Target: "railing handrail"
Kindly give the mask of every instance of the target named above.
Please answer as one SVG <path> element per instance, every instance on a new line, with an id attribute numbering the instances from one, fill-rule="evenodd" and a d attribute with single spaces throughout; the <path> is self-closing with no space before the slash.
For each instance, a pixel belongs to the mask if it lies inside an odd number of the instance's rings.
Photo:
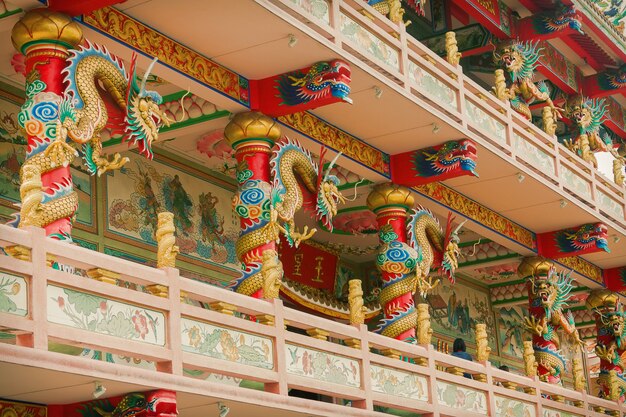
<path id="1" fill-rule="evenodd" d="M 367 326 L 353 326 L 314 316 L 286 307 L 278 300 L 270 302 L 249 297 L 179 276 L 177 269 L 129 268 L 126 260 L 116 260 L 108 255 L 84 257 L 86 250 L 47 239 L 42 229 L 17 230 L 0 224 L 0 242 L 6 247 L 17 242 L 31 244 L 31 261 L 19 261 L 4 256 L 2 270 L 22 276 L 27 268 L 32 276 L 27 278 L 31 311 L 23 318 L 0 312 L 0 328 L 9 328 L 21 335 L 31 334 L 32 338 L 20 339 L 20 346 L 48 351 L 48 340 L 155 361 L 157 371 L 181 376 L 184 365 L 220 374 L 246 378 L 272 385 L 291 384 L 302 389 L 351 398 L 368 409 L 370 401 L 392 407 L 396 404 L 398 397 L 373 390 L 369 369 L 376 367 L 415 376 L 429 381 L 430 398 L 426 403 L 409 399 L 407 403 L 423 412 L 449 411 L 449 406 L 438 404 L 436 395 L 437 383 L 450 384 L 484 394 L 491 405 L 497 397 L 510 398 L 533 406 L 555 408 L 581 414 L 596 415 L 586 409 L 591 406 L 623 411 L 623 407 L 615 402 L 596 398 L 586 393 L 545 383 L 533 378 L 498 370 L 489 363 L 471 362 L 437 351 L 432 345 L 422 346 L 410 344 L 367 331 Z M 147 344 L 139 340 L 125 340 L 113 335 L 99 334 L 85 328 L 70 327 L 49 321 L 47 310 L 48 297 L 46 291 L 49 283 L 111 300 L 119 300 L 135 309 L 143 307 L 162 313 L 166 332 L 165 345 Z M 183 318 L 264 338 L 272 343 L 273 369 L 259 368 L 247 363 L 231 363 L 225 358 L 209 361 L 199 352 L 191 352 L 182 349 L 181 332 Z M 285 349 L 294 345 L 357 363 L 360 370 L 360 387 L 345 386 L 289 372 Z M 94 268 L 108 269 L 112 266 L 140 273 L 144 282 L 162 282 L 162 276 L 167 277 L 167 298 L 52 269 L 46 262 L 49 252 L 58 253 L 59 248 L 64 249 L 63 260 Z M 183 303 L 180 299 L 182 294 L 191 299 L 216 300 L 233 305 L 235 311 L 276 317 L 276 321 L 265 324 Z M 327 332 L 331 338 L 323 341 L 285 329 L 286 324 L 301 328 Z M 524 393 L 494 385 L 498 381 L 518 384 L 519 388 L 536 391 Z M 474 381 L 446 372 L 449 367 L 477 376 Z M 562 397 L 578 405 L 568 405 L 541 397 L 542 394 Z M 358 341 L 360 346 L 346 346 L 340 341 Z M 395 359 L 394 355 L 407 358 L 411 362 Z M 288 395 L 284 388 L 275 392 Z M 470 415 L 460 411 L 458 415 Z M 486 412 L 493 413 L 491 406 Z M 140 277 L 130 276 L 134 281 Z"/>

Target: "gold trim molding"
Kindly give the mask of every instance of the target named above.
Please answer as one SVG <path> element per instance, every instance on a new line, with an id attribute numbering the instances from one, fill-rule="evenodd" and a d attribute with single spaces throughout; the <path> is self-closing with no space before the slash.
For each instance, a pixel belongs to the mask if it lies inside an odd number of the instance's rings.
<path id="1" fill-rule="evenodd" d="M 303 112 L 278 117 L 278 121 L 291 128 L 337 151 L 341 151 L 345 155 L 364 165 L 369 167 L 381 174 L 389 177 L 389 159 L 388 155 L 353 136 L 333 126 L 310 113 Z"/>
<path id="2" fill-rule="evenodd" d="M 110 7 L 106 7 L 83 15 L 83 22 L 88 25 L 103 32 L 135 49 L 157 58 L 162 62 L 175 69 L 247 105 L 249 101 L 248 86 L 248 81 L 237 74 L 217 64 L 206 57 L 162 34 L 121 12 Z"/>
<path id="3" fill-rule="evenodd" d="M 557 259 L 555 262 L 559 263 L 600 284 L 604 284 L 603 283 L 602 269 L 586 261 L 582 258 L 577 256 L 567 257 Z"/>

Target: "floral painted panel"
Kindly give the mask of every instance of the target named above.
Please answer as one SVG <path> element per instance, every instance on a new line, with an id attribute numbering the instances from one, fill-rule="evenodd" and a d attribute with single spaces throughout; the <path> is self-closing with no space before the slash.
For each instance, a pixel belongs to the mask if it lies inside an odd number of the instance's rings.
<path id="1" fill-rule="evenodd" d="M 110 173 L 106 176 L 106 233 L 136 242 L 156 246 L 155 233 L 157 222 L 157 212 L 168 211 L 174 213 L 174 223 L 177 230 L 176 243 L 179 247 L 181 255 L 238 271 L 240 266 L 236 258 L 235 244 L 239 231 L 239 224 L 231 206 L 234 187 L 206 174 L 183 167 L 161 156 L 151 162 L 133 152 L 127 152 L 123 155 L 131 159 L 121 170 Z"/>
<path id="2" fill-rule="evenodd" d="M 494 139 L 503 144 L 506 143 L 506 130 L 505 126 L 471 101 L 465 98 L 465 103 L 468 119 L 473 125 L 486 134 L 488 134 L 490 138 Z"/>
<path id="3" fill-rule="evenodd" d="M 499 349 L 500 354 L 504 357 L 508 357 L 520 362 L 523 355 L 523 342 L 525 335 L 525 331 L 522 326 L 523 321 L 527 314 L 526 308 L 519 306 L 501 307 L 497 310 L 496 317 L 497 332 Z"/>
<path id="4" fill-rule="evenodd" d="M 496 417 L 536 417 L 536 410 L 534 405 L 532 404 L 509 398 L 495 395 L 496 409 Z"/>
<path id="5" fill-rule="evenodd" d="M 555 171 L 555 160 L 549 155 L 535 146 L 524 138 L 516 133 L 513 133 L 513 147 L 518 156 L 540 171 L 548 175 L 553 175 Z"/>
<path id="6" fill-rule="evenodd" d="M 584 197 L 589 200 L 591 200 L 591 184 L 576 174 L 570 169 L 562 164 L 560 171 L 560 178 L 563 182 L 566 187 L 575 192 L 580 196 Z"/>
<path id="7" fill-rule="evenodd" d="M 426 378 L 417 374 L 371 364 L 371 382 L 373 391 L 396 396 L 408 398 L 420 401 L 428 401 L 428 382 Z"/>
<path id="8" fill-rule="evenodd" d="M 427 295 L 427 300 L 431 316 L 431 324 L 434 332 L 437 337 L 445 336 L 449 341 L 461 336 L 470 347 L 475 346 L 475 323 L 485 323 L 489 337 L 488 341 L 493 355 L 497 352 L 497 343 L 493 311 L 490 304 L 489 296 L 486 290 L 482 290 L 478 287 L 470 286 L 460 282 L 451 285 L 448 280 L 441 280 L 439 285 Z"/>
<path id="9" fill-rule="evenodd" d="M 215 358 L 267 369 L 274 369 L 273 346 L 273 341 L 269 338 L 225 328 L 194 320 L 182 318 L 182 344 L 183 350 Z"/>
<path id="10" fill-rule="evenodd" d="M 328 1 L 324 0 L 288 0 L 293 4 L 305 12 L 326 23 L 330 25 L 330 21 L 329 6 Z"/>
<path id="11" fill-rule="evenodd" d="M 361 384 L 360 369 L 358 361 L 356 360 L 301 346 L 289 344 L 286 344 L 287 368 L 287 372 L 291 374 L 298 375 L 314 379 L 346 386 L 359 388 Z"/>
<path id="12" fill-rule="evenodd" d="M 358 49 L 367 54 L 382 64 L 390 66 L 399 71 L 399 52 L 387 44 L 346 15 L 342 13 L 340 16 L 340 29 L 342 34 L 351 41 L 355 43 Z"/>
<path id="13" fill-rule="evenodd" d="M 26 316 L 28 313 L 28 293 L 27 282 L 24 278 L 3 272 L 0 272 L 0 312 L 8 313 L 21 316 Z"/>
<path id="14" fill-rule="evenodd" d="M 565 411 L 558 410 L 547 408 L 544 407 L 543 410 L 542 417 L 582 417 L 582 415 L 572 413 Z"/>
<path id="15" fill-rule="evenodd" d="M 160 346 L 165 345 L 165 318 L 163 313 L 112 300 L 95 295 L 56 286 L 48 285 L 47 290 L 47 296 L 48 322 L 60 324 L 93 332 Z"/>
<path id="16" fill-rule="evenodd" d="M 455 91 L 442 81 L 436 78 L 429 72 L 423 69 L 417 64 L 412 61 L 409 61 L 409 75 L 410 79 L 415 85 L 419 91 L 427 94 L 434 98 L 436 102 L 440 104 L 444 107 L 456 111 L 457 109 L 457 103 Z"/>
<path id="17" fill-rule="evenodd" d="M 624 219 L 624 208 L 615 200 L 611 198 L 605 193 L 600 190 L 597 190 L 597 202 L 601 210 L 603 210 L 607 213 L 619 219 Z"/>
<path id="18" fill-rule="evenodd" d="M 439 404 L 456 409 L 465 411 L 469 411 L 480 414 L 487 415 L 487 400 L 484 392 L 448 383 L 441 381 L 437 381 L 437 397 Z"/>

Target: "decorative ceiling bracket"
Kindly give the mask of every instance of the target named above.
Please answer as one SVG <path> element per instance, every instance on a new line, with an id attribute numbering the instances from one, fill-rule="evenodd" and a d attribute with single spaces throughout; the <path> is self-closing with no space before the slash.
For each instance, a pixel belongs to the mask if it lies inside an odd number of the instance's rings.
<path id="1" fill-rule="evenodd" d="M 626 265 L 621 267 L 613 268 L 604 270 L 603 274 L 604 284 L 609 290 L 618 292 L 623 295 L 626 288 Z"/>
<path id="2" fill-rule="evenodd" d="M 467 139 L 449 141 L 437 146 L 422 149 L 391 156 L 391 163 L 392 181 L 397 184 L 411 187 L 466 175 L 472 175 L 478 177 L 476 170 L 477 150 L 475 143 Z"/>
<path id="3" fill-rule="evenodd" d="M 610 95 L 621 94 L 626 96 L 626 64 L 624 64 L 617 69 L 599 73 L 585 77 L 583 87 L 585 94 L 591 98 L 595 98 L 604 97 Z"/>
<path id="4" fill-rule="evenodd" d="M 83 0 L 79 1 L 73 0 L 48 0 L 48 8 L 52 10 L 72 16 L 79 16 L 84 14 L 120 3 L 126 0 Z"/>
<path id="5" fill-rule="evenodd" d="M 607 236 L 608 231 L 607 226 L 602 223 L 590 223 L 575 227 L 556 231 L 537 234 L 538 255 L 552 259 L 557 259 L 565 257 L 577 256 L 604 251 L 609 252 Z"/>
<path id="6" fill-rule="evenodd" d="M 582 18 L 580 14 L 573 5 L 569 6 L 562 5 L 554 11 L 539 13 L 520 20 L 517 25 L 517 33 L 518 37 L 521 41 L 532 40 L 544 40 L 556 38 L 560 38 L 577 33 L 584 34 L 582 27 Z"/>
<path id="7" fill-rule="evenodd" d="M 318 62 L 309 67 L 259 80 L 250 80 L 251 102 L 251 109 L 258 111 L 268 116 L 275 117 L 302 112 L 338 102 L 346 102 L 351 104 L 352 100 L 348 96 L 350 92 L 351 70 L 349 65 L 341 60 Z"/>

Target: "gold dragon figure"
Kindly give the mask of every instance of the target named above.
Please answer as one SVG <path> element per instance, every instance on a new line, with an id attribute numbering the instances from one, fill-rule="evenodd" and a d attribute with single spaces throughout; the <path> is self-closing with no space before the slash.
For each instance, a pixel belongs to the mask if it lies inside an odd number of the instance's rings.
<path id="1" fill-rule="evenodd" d="M 536 85 L 533 81 L 534 72 L 540 57 L 541 48 L 538 48 L 538 43 L 526 42 L 509 42 L 502 43 L 494 52 L 494 61 L 501 66 L 508 73 L 511 83 L 508 88 L 502 88 L 502 80 L 500 75 L 496 74 L 496 96 L 501 99 L 509 101 L 513 109 L 528 119 L 532 117 L 529 105 L 535 101 L 544 101 L 553 112 L 555 120 L 561 117 L 560 109 L 553 104 L 547 85 L 543 82 Z"/>
<path id="2" fill-rule="evenodd" d="M 350 313 L 350 324 L 364 324 L 365 320 L 365 316 L 366 308 L 363 301 L 363 292 L 361 282 L 361 280 L 357 279 L 353 279 L 348 282 L 349 284 L 349 291 L 348 298 Z"/>
<path id="3" fill-rule="evenodd" d="M 278 143 L 270 162 L 271 175 L 273 180 L 271 185 L 264 181 L 247 179 L 233 199 L 233 206 L 237 212 L 247 213 L 269 211 L 268 215 L 256 227 L 242 232 L 236 244 L 236 251 L 238 259 L 247 265 L 241 276 L 232 282 L 229 287 L 240 293 L 251 295 L 263 288 L 263 279 L 261 275 L 261 263 L 262 253 L 258 248 L 272 241 L 278 241 L 280 234 L 284 235 L 289 245 L 297 247 L 304 241 L 312 237 L 316 231 L 305 226 L 301 232 L 295 222 L 294 215 L 304 207 L 314 210 L 316 219 L 328 230 L 333 230 L 332 219 L 336 214 L 338 204 L 346 201 L 338 189 L 339 179 L 330 173 L 340 154 L 330 163 L 324 172 L 323 164 L 315 164 L 309 152 L 305 150 L 295 141 L 286 139 Z M 253 194 L 264 194 L 261 202 L 249 200 L 247 196 Z M 252 175 L 251 171 L 242 167 L 238 175 Z"/>
<path id="4" fill-rule="evenodd" d="M 421 303 L 417 305 L 417 343 L 421 345 L 427 345 L 431 343 L 432 336 L 433 330 L 430 323 L 429 304 L 425 303 Z"/>
<path id="5" fill-rule="evenodd" d="M 100 175 L 108 171 L 122 167 L 129 160 L 116 153 L 111 160 L 102 155 L 102 144 L 100 133 L 106 127 L 110 127 L 113 133 L 126 135 L 127 141 L 138 146 L 139 152 L 152 159 L 152 142 L 158 139 L 158 131 L 162 123 L 169 126 L 171 122 L 159 108 L 162 100 L 159 94 L 145 89 L 147 78 L 156 60 L 152 62 L 140 85 L 136 82 L 135 65 L 135 58 L 131 65 L 130 76 L 126 71 L 120 59 L 112 56 L 104 47 L 89 43 L 78 50 L 70 51 L 69 64 L 63 71 L 67 84 L 66 97 L 60 106 L 60 119 L 68 138 L 75 143 L 83 146 L 85 162 L 90 172 Z M 108 95 L 100 95 L 103 89 Z"/>
<path id="6" fill-rule="evenodd" d="M 485 322 L 476 324 L 475 332 L 477 351 L 477 361 L 481 362 L 485 362 L 489 360 L 491 349 L 488 345 L 488 337 Z"/>
<path id="7" fill-rule="evenodd" d="M 504 70 L 500 69 L 496 69 L 494 73 L 494 87 L 492 87 L 492 91 L 495 96 L 499 99 L 504 100 L 508 100 L 508 96 L 506 84 L 506 79 L 504 74 Z"/>
<path id="8" fill-rule="evenodd" d="M 528 278 L 529 308 L 529 316 L 525 317 L 523 325 L 532 335 L 532 340 L 538 365 L 538 374 L 542 380 L 552 383 L 559 383 L 567 361 L 561 352 L 561 342 L 556 329 L 562 329 L 577 349 L 582 343 L 571 311 L 564 311 L 573 286 L 571 275 L 563 273 L 557 273 L 552 263 L 542 257 L 530 257 L 524 259 L 518 268 L 519 275 Z"/>
<path id="9" fill-rule="evenodd" d="M 21 179 L 20 192 L 21 202 L 19 228 L 22 228 L 30 226 L 43 227 L 55 221 L 60 218 L 68 217 L 73 215 L 78 204 L 78 196 L 72 189 L 71 184 L 62 184 L 54 183 L 52 193 L 44 193 L 41 177 L 41 171 L 39 165 L 31 161 L 36 158 L 31 158 L 21 169 Z M 39 158 L 40 161 L 45 158 Z"/>
<path id="10" fill-rule="evenodd" d="M 179 248 L 176 244 L 174 220 L 174 214 L 170 212 L 160 212 L 158 215 L 158 221 L 156 233 L 155 232 L 157 243 L 157 268 L 171 267 L 175 267 L 176 257 L 179 252 Z"/>
<path id="11" fill-rule="evenodd" d="M 263 281 L 264 298 L 268 300 L 278 298 L 280 289 L 282 285 L 283 271 L 283 267 L 282 263 L 279 259 L 278 252 L 272 249 L 267 249 L 263 252 L 262 259 L 261 274 Z"/>
<path id="12" fill-rule="evenodd" d="M 572 369 L 574 389 L 582 392 L 586 390 L 586 380 L 584 376 L 584 372 L 581 358 L 576 357 L 572 359 Z"/>
<path id="13" fill-rule="evenodd" d="M 458 50 L 457 40 L 456 39 L 456 35 L 454 31 L 450 31 L 445 34 L 445 42 L 446 58 L 449 63 L 454 66 L 459 65 L 460 59 L 462 55 Z"/>
<path id="14" fill-rule="evenodd" d="M 566 104 L 565 109 L 566 116 L 573 121 L 575 130 L 574 137 L 568 140 L 564 141 L 564 145 L 573 152 L 578 154 L 584 160 L 590 162 L 593 166 L 597 168 L 597 163 L 594 152 L 611 152 L 613 148 L 611 139 L 606 135 L 602 136 L 601 131 L 602 123 L 608 110 L 603 99 L 591 99 L 578 95 L 569 98 Z"/>

